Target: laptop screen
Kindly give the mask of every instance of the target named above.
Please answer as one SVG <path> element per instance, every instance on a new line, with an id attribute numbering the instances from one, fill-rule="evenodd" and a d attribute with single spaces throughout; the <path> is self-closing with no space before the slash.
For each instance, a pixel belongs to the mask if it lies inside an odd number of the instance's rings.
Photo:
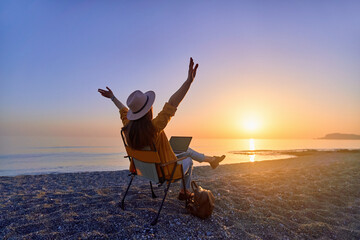
<path id="1" fill-rule="evenodd" d="M 170 138 L 170 144 L 174 152 L 175 153 L 179 153 L 186 152 L 192 139 L 192 137 L 184 137 L 174 136 Z"/>

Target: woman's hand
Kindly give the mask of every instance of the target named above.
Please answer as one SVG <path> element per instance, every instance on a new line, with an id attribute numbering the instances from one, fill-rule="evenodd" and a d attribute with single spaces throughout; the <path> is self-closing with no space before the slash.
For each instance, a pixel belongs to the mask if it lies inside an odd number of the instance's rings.
<path id="1" fill-rule="evenodd" d="M 98 92 L 103 96 L 107 98 L 111 98 L 115 96 L 114 95 L 111 89 L 107 87 L 105 87 L 109 90 L 107 91 L 102 89 L 98 89 Z"/>
<path id="2" fill-rule="evenodd" d="M 185 96 L 193 81 L 196 75 L 197 67 L 198 69 L 198 64 L 195 65 L 195 69 L 194 66 L 194 62 L 192 58 L 190 58 L 189 70 L 187 79 L 183 84 L 170 98 L 168 102 L 171 105 L 175 107 L 177 107 Z"/>
<path id="3" fill-rule="evenodd" d="M 195 65 L 195 69 L 193 66 L 194 66 L 194 62 L 192 58 L 190 58 L 189 68 L 188 75 L 188 79 L 191 83 L 193 81 L 196 75 L 197 70 L 198 66 L 198 64 Z"/>
<path id="4" fill-rule="evenodd" d="M 98 90 L 99 93 L 103 96 L 107 98 L 110 98 L 117 107 L 120 110 L 125 107 L 114 95 L 111 89 L 107 87 L 106 86 L 107 90 L 99 89 Z"/>

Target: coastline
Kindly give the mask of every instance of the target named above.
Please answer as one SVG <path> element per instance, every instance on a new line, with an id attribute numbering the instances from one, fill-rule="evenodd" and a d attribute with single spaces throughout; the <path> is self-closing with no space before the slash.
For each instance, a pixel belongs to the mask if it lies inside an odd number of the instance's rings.
<path id="1" fill-rule="evenodd" d="M 157 211 L 163 192 L 162 187 L 154 189 L 159 198 L 151 199 L 148 181 L 136 178 L 125 201 L 125 212 L 116 206 L 129 182 L 128 171 L 64 173 L 41 175 L 27 175 L 11 177 L 0 177 L 0 239 L 17 238 L 87 238 L 173 238 L 177 239 L 196 238 L 208 239 L 229 238 L 253 239 L 264 238 L 288 238 L 292 239 L 315 238 L 355 239 L 360 237 L 360 151 L 352 151 L 299 153 L 298 158 L 221 165 L 215 171 L 207 166 L 194 167 L 194 180 L 203 187 L 212 191 L 215 197 L 215 208 L 211 218 L 204 220 L 199 219 L 187 213 L 182 202 L 176 199 L 180 184 L 175 183 L 168 194 L 157 225 L 151 227 L 150 222 Z"/>
<path id="2" fill-rule="evenodd" d="M 90 138 L 66 138 L 52 137 L 36 138 L 15 137 L 8 139 L 1 139 L 0 170 L 0 176 L 35 175 L 41 174 L 98 171 L 105 171 L 124 170 L 128 169 L 128 161 L 122 158 L 127 154 L 118 138 L 102 138 L 98 139 Z M 272 160 L 289 158 L 292 152 L 313 150 L 326 151 L 338 151 L 339 149 L 360 150 L 360 140 L 324 140 L 302 139 L 197 139 L 193 139 L 191 147 L 210 156 L 213 155 L 220 156 L 225 153 L 227 156 L 222 164 L 228 164 L 244 162 Z M 194 166 L 204 165 L 196 162 L 195 161 Z"/>

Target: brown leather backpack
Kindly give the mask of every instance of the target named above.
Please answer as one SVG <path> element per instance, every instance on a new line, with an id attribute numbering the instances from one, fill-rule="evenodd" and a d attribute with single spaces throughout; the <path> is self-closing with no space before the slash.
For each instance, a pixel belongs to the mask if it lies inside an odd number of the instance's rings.
<path id="1" fill-rule="evenodd" d="M 214 205 L 215 199 L 213 195 L 210 190 L 203 189 L 202 187 L 197 185 L 193 180 L 191 184 L 194 194 L 193 198 L 190 201 L 187 207 L 190 213 L 202 219 L 204 219 L 210 217 L 214 208 Z"/>

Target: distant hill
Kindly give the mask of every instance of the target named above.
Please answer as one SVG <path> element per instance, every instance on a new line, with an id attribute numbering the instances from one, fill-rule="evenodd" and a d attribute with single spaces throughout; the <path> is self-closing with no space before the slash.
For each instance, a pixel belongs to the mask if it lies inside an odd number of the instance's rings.
<path id="1" fill-rule="evenodd" d="M 329 134 L 328 134 L 323 137 L 319 138 L 320 139 L 343 139 L 356 140 L 360 140 L 360 135 L 352 134 L 333 133 Z"/>

